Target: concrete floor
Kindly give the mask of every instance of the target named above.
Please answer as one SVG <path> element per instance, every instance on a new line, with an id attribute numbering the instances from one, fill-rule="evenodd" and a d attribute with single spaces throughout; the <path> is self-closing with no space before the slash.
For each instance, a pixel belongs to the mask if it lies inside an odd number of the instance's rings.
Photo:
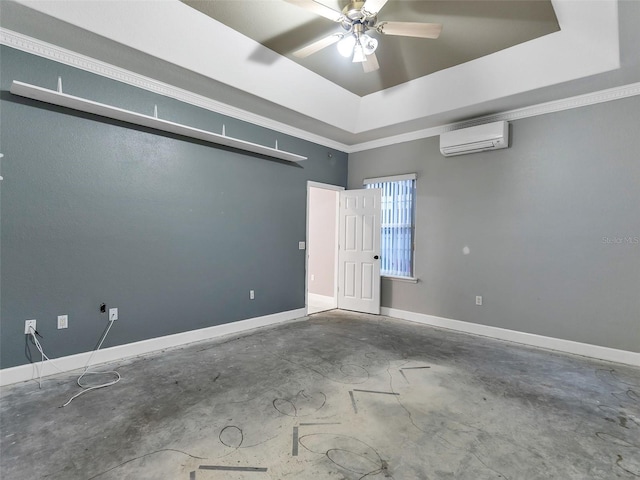
<path id="1" fill-rule="evenodd" d="M 220 340 L 203 342 L 103 367 L 118 370 L 123 378 L 117 385 L 85 394 L 64 408 L 59 408 L 78 388 L 71 373 L 45 379 L 41 390 L 34 381 L 4 388 L 1 393 L 1 447 L 0 476 L 4 479 L 181 479 L 188 480 L 239 479 L 470 479 L 630 479 L 640 477 L 640 369 L 556 353 L 376 316 L 330 311 L 299 321 Z"/>

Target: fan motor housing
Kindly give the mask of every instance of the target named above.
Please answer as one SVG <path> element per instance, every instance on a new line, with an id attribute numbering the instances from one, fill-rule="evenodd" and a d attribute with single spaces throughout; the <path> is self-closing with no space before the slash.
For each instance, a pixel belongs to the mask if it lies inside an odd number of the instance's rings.
<path id="1" fill-rule="evenodd" d="M 367 16 L 365 11 L 361 10 L 366 2 L 361 2 L 353 2 L 347 5 L 342 11 L 345 18 L 341 25 L 348 31 L 351 30 L 354 24 L 362 24 L 365 30 L 374 27 L 377 21 L 377 15 Z"/>

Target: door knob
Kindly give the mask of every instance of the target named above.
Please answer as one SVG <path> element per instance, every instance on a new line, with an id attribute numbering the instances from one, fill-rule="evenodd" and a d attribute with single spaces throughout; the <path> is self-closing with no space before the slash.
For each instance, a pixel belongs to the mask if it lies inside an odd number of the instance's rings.
<path id="1" fill-rule="evenodd" d="M 374 259 L 378 260 L 376 259 L 379 259 L 379 256 L 377 255 L 375 255 L 374 258 Z"/>

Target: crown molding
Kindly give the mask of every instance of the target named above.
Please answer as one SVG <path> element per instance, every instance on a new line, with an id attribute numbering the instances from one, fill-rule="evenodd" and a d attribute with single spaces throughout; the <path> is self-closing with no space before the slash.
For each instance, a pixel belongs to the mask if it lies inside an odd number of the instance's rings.
<path id="1" fill-rule="evenodd" d="M 262 127 L 341 151 L 346 152 L 347 145 L 327 138 L 247 111 L 212 99 L 153 79 L 77 53 L 4 28 L 0 28 L 0 44 L 7 46 L 92 73 L 177 100 L 217 113 Z"/>
<path id="2" fill-rule="evenodd" d="M 498 121 L 512 121 L 578 108 L 640 95 L 640 82 L 634 83 L 581 95 L 512 110 L 430 128 L 397 135 L 349 146 L 347 153 L 353 153 L 439 135 L 445 132 Z"/>
<path id="3" fill-rule="evenodd" d="M 247 111 L 132 72 L 27 36 L 16 32 L 0 28 L 0 44 L 4 45 L 127 84 L 193 105 L 220 114 L 347 153 L 354 153 L 440 135 L 445 132 L 497 121 L 511 121 L 578 108 L 640 95 L 640 82 L 630 84 L 530 106 L 430 128 L 414 131 L 356 144 L 345 144 Z"/>

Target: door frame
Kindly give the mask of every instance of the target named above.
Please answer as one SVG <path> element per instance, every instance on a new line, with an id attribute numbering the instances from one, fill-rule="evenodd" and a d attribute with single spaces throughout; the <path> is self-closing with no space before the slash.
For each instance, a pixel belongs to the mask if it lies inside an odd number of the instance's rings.
<path id="1" fill-rule="evenodd" d="M 338 192 L 345 190 L 345 187 L 331 184 L 327 184 L 308 180 L 307 185 L 306 216 L 306 228 L 305 269 L 305 306 L 306 314 L 308 314 L 308 292 L 309 246 L 309 229 L 310 207 L 310 190 L 312 187 L 321 189 L 330 190 Z M 334 292 L 333 297 L 335 300 L 337 308 L 338 282 L 338 266 L 339 268 L 338 257 L 339 225 L 339 195 L 336 204 L 335 218 L 336 226 L 336 232 L 334 249 L 336 253 L 335 257 L 334 274 Z"/>

